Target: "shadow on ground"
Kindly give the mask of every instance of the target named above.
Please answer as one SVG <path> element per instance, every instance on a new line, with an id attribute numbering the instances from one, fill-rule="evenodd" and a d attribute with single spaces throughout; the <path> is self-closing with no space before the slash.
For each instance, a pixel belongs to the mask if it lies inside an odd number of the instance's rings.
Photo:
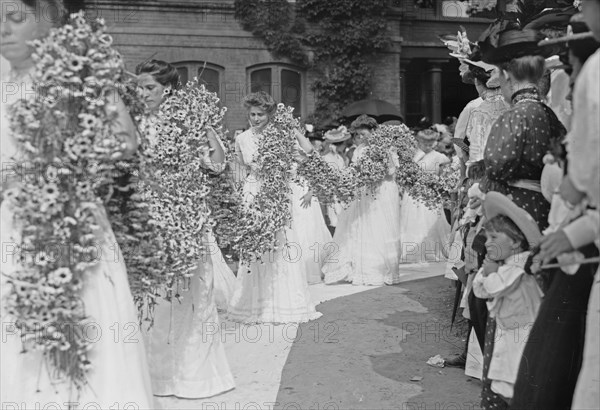
<path id="1" fill-rule="evenodd" d="M 437 354 L 444 356 L 462 352 L 466 335 L 466 323 L 462 320 L 450 330 L 450 319 L 454 294 L 454 283 L 440 276 L 393 286 L 382 287 L 325 302 L 316 308 L 324 314 L 320 319 L 300 326 L 283 371 L 275 408 L 323 410 L 346 409 L 401 409 L 412 410 L 473 409 L 479 407 L 480 382 L 465 375 L 462 369 L 430 367 L 426 363 L 428 358 Z"/>

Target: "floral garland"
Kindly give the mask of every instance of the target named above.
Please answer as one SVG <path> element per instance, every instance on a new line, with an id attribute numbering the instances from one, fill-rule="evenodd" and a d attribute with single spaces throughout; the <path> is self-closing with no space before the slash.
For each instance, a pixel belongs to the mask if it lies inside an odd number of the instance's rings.
<path id="1" fill-rule="evenodd" d="M 399 166 L 395 174 L 395 179 L 401 191 L 409 194 L 416 200 L 431 208 L 435 209 L 448 201 L 450 192 L 455 188 L 458 176 L 455 172 L 446 172 L 439 176 L 425 172 L 413 160 L 417 147 L 416 141 L 411 131 L 404 125 L 380 125 L 366 143 L 364 154 L 350 167 L 342 171 L 333 169 L 317 154 L 311 154 L 307 160 L 298 167 L 298 175 L 305 179 L 323 203 L 330 203 L 336 200 L 346 204 L 358 198 L 363 194 L 373 195 L 387 174 L 390 151 L 398 156 Z"/>
<path id="2" fill-rule="evenodd" d="M 450 199 L 450 195 L 456 187 L 459 177 L 459 173 L 454 168 L 444 167 L 443 172 L 439 175 L 426 172 L 413 160 L 417 149 L 417 144 L 413 134 L 402 124 L 401 138 L 394 140 L 395 148 L 398 153 L 400 166 L 397 170 L 395 176 L 396 181 L 401 191 L 408 194 L 414 199 L 431 209 L 437 209 L 441 206 L 447 205 Z M 392 133 L 395 126 L 383 126 L 381 128 L 390 127 Z"/>
<path id="3" fill-rule="evenodd" d="M 151 217 L 149 204 L 141 193 L 138 176 L 141 164 L 140 154 L 136 154 L 132 159 L 117 164 L 118 175 L 115 181 L 115 189 L 107 202 L 106 207 L 114 234 L 127 267 L 128 279 L 132 296 L 139 313 L 140 325 L 144 320 L 153 323 L 153 310 L 157 303 L 156 299 L 160 296 L 158 292 L 160 285 L 165 282 L 164 271 L 166 256 L 156 231 L 157 227 Z"/>
<path id="4" fill-rule="evenodd" d="M 280 249 L 284 244 L 279 243 L 277 236 L 283 229 L 291 223 L 291 192 L 290 183 L 293 179 L 293 171 L 295 144 L 294 133 L 301 128 L 299 121 L 293 115 L 293 108 L 279 103 L 276 113 L 269 123 L 261 133 L 259 144 L 255 159 L 256 169 L 255 173 L 257 181 L 260 185 L 258 192 L 244 210 L 240 222 L 241 234 L 234 247 L 238 252 L 242 261 L 247 262 L 260 259 L 264 253 Z"/>
<path id="5" fill-rule="evenodd" d="M 33 41 L 35 66 L 31 76 L 36 89 L 36 98 L 21 99 L 10 107 L 11 128 L 22 148 L 24 163 L 16 169 L 19 180 L 5 192 L 5 199 L 11 203 L 22 234 L 19 248 L 21 255 L 16 271 L 6 278 L 10 289 L 5 300 L 7 312 L 15 319 L 25 350 L 41 350 L 59 378 L 67 377 L 78 389 L 85 385 L 87 371 L 93 366 L 88 355 L 93 343 L 85 336 L 85 329 L 92 319 L 87 315 L 81 294 L 86 275 L 91 274 L 90 268 L 99 263 L 95 245 L 104 241 L 99 237 L 96 201 L 98 189 L 112 182 L 112 171 L 125 143 L 116 139 L 111 126 L 118 112 L 110 98 L 118 88 L 124 69 L 121 55 L 111 47 L 112 41 L 102 20 L 87 21 L 83 13 L 72 14 L 69 24 L 51 31 L 45 39 Z"/>
<path id="6" fill-rule="evenodd" d="M 298 172 L 309 184 L 322 203 L 330 203 L 334 201 L 339 201 L 347 205 L 354 200 L 364 195 L 375 195 L 376 191 L 388 174 L 390 155 L 395 155 L 396 147 L 396 141 L 402 133 L 411 133 L 406 127 L 379 126 L 365 142 L 364 152 L 349 168 L 342 170 L 332 169 L 318 154 L 311 155 L 307 161 L 300 165 Z"/>
<path id="7" fill-rule="evenodd" d="M 164 274 L 144 278 L 141 298 L 148 295 L 152 298 L 158 287 L 166 288 L 166 299 L 181 298 L 179 290 L 182 285 L 184 289 L 202 257 L 206 257 L 205 246 L 206 233 L 214 223 L 208 204 L 210 188 L 206 167 L 211 163 L 207 132 L 211 128 L 222 135 L 221 123 L 226 109 L 219 107 L 219 99 L 195 79 L 178 90 L 172 91 L 161 105 L 154 122 L 149 122 L 143 136 L 143 153 L 141 171 L 141 184 L 145 199 L 149 204 L 149 215 L 156 229 L 154 233 L 163 247 L 164 257 L 158 261 Z M 153 131 L 151 127 L 156 131 L 156 137 L 152 142 L 149 137 Z"/>

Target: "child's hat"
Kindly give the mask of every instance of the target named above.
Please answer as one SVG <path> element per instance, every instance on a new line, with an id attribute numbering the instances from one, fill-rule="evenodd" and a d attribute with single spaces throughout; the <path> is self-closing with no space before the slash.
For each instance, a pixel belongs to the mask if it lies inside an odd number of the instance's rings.
<path id="1" fill-rule="evenodd" d="M 513 221 L 525 236 L 530 248 L 536 246 L 540 241 L 542 236 L 537 224 L 531 215 L 523 209 L 518 206 L 506 196 L 498 192 L 491 191 L 487 193 L 483 202 L 484 212 L 487 219 L 491 219 L 498 215 L 504 215 Z"/>

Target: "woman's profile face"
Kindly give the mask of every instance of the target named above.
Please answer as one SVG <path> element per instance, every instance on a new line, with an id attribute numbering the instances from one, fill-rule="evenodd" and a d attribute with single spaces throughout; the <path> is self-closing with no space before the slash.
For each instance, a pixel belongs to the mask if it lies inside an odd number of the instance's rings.
<path id="1" fill-rule="evenodd" d="M 30 60 L 33 50 L 29 43 L 34 40 L 43 38 L 47 36 L 50 30 L 54 25 L 53 19 L 49 17 L 45 18 L 42 13 L 18 0 L 0 0 L 0 54 L 9 61 L 12 67 L 16 67 L 22 65 Z"/>
<path id="2" fill-rule="evenodd" d="M 364 142 L 365 142 L 371 137 L 372 133 L 371 131 L 365 128 L 361 128 L 356 131 L 354 143 L 358 145 Z"/>
<path id="3" fill-rule="evenodd" d="M 269 117 L 266 111 L 259 107 L 253 106 L 248 110 L 248 115 L 249 121 L 251 126 L 260 130 L 267 125 L 269 121 Z"/>
<path id="4" fill-rule="evenodd" d="M 154 112 L 158 109 L 164 98 L 164 92 L 168 88 L 156 81 L 152 75 L 148 73 L 143 73 L 138 76 L 138 85 L 142 92 L 142 96 L 148 107 L 150 111 Z"/>

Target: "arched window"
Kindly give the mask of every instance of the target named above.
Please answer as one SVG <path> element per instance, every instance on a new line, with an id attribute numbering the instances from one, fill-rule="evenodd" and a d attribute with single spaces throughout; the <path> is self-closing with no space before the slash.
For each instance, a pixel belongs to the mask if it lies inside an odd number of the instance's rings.
<path id="1" fill-rule="evenodd" d="M 200 83 L 205 85 L 208 90 L 214 92 L 219 96 L 221 90 L 220 81 L 224 68 L 215 64 L 199 61 L 185 61 L 183 62 L 178 62 L 172 63 L 177 69 L 180 75 L 182 84 L 186 84 L 189 81 L 193 80 L 194 76 L 198 78 Z"/>
<path id="2" fill-rule="evenodd" d="M 294 107 L 294 115 L 299 116 L 303 115 L 306 91 L 305 90 L 304 73 L 300 70 L 290 65 L 278 64 L 265 65 L 255 66 L 248 69 L 248 73 L 250 86 L 250 92 L 264 91 L 272 95 L 277 102 L 281 102 L 289 106 Z"/>

